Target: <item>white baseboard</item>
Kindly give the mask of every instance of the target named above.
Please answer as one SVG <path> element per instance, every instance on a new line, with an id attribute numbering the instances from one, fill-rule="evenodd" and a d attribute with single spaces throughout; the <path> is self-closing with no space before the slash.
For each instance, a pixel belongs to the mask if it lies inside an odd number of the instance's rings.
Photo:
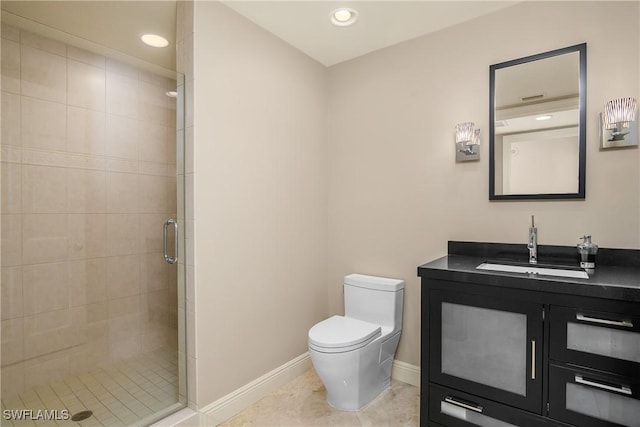
<path id="1" fill-rule="evenodd" d="M 214 402 L 202 408 L 199 412 L 206 414 L 207 423 L 211 425 L 217 425 L 232 417 L 260 399 L 268 395 L 311 368 L 312 364 L 309 353 L 307 352 L 294 359 Z M 400 361 L 394 361 L 391 375 L 393 379 L 419 387 L 420 383 L 420 368 L 416 366 Z"/>
<path id="2" fill-rule="evenodd" d="M 396 380 L 418 387 L 420 387 L 420 367 L 403 362 L 394 360 L 392 367 L 391 377 Z"/>
<path id="3" fill-rule="evenodd" d="M 238 389 L 233 392 L 202 408 L 199 412 L 206 414 L 208 423 L 212 425 L 218 425 L 282 386 L 308 370 L 313 366 L 308 352 L 305 353 L 286 363 Z"/>

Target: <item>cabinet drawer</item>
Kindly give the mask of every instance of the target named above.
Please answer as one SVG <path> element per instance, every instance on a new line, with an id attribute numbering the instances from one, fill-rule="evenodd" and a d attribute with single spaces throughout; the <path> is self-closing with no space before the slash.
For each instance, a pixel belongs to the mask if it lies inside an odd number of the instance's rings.
<path id="1" fill-rule="evenodd" d="M 572 363 L 618 374 L 636 377 L 640 377 L 640 317 L 634 313 L 609 313 L 553 306 L 550 311 L 551 328 L 550 339 L 550 357 L 555 360 Z"/>
<path id="2" fill-rule="evenodd" d="M 640 427 L 640 381 L 613 374 L 609 374 L 568 366 L 551 364 L 549 370 L 549 417 L 582 427 Z"/>
<path id="3" fill-rule="evenodd" d="M 429 405 L 430 421 L 449 427 L 464 427 L 471 426 L 494 427 L 534 427 L 551 425 L 543 418 L 527 412 L 472 395 L 432 384 L 429 388 Z"/>

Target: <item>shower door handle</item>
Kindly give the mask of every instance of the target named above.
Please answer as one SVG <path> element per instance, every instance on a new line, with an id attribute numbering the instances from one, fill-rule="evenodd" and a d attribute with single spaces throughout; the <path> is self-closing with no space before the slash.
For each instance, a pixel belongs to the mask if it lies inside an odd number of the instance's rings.
<path id="1" fill-rule="evenodd" d="M 164 246 L 164 257 L 165 261 L 169 264 L 173 264 L 177 262 L 178 258 L 178 224 L 175 220 L 170 218 L 164 224 L 163 234 Z M 169 256 L 168 251 L 168 229 L 172 224 L 174 228 L 174 257 Z"/>

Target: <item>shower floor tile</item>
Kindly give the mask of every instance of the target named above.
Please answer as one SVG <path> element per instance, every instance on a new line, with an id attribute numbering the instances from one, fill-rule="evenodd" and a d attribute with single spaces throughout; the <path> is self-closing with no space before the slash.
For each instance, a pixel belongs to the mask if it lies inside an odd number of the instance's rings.
<path id="1" fill-rule="evenodd" d="M 93 415 L 85 420 L 78 422 L 67 420 L 5 420 L 4 415 L 0 421 L 1 426 L 59 426 L 63 427 L 70 426 L 132 426 L 149 424 L 150 417 L 163 409 L 175 406 L 178 401 L 178 362 L 177 351 L 173 349 L 163 348 L 132 359 L 101 367 L 89 372 L 73 376 L 28 390 L 16 396 L 3 397 L 2 402 L 3 415 L 5 410 L 53 410 L 61 411 L 67 408 L 71 416 L 81 411 L 89 410 L 93 411 Z"/>

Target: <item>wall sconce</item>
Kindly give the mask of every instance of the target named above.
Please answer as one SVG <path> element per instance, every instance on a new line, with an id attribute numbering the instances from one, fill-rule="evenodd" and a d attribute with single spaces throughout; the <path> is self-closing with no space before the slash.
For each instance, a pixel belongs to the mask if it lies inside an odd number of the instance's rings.
<path id="1" fill-rule="evenodd" d="M 627 97 L 610 100 L 605 104 L 604 113 L 600 113 L 600 133 L 601 149 L 638 146 L 637 102 L 635 98 Z"/>
<path id="2" fill-rule="evenodd" d="M 456 147 L 456 162 L 461 162 L 475 160 L 479 160 L 480 129 L 476 129 L 473 122 L 464 122 L 456 125 L 455 141 Z"/>

